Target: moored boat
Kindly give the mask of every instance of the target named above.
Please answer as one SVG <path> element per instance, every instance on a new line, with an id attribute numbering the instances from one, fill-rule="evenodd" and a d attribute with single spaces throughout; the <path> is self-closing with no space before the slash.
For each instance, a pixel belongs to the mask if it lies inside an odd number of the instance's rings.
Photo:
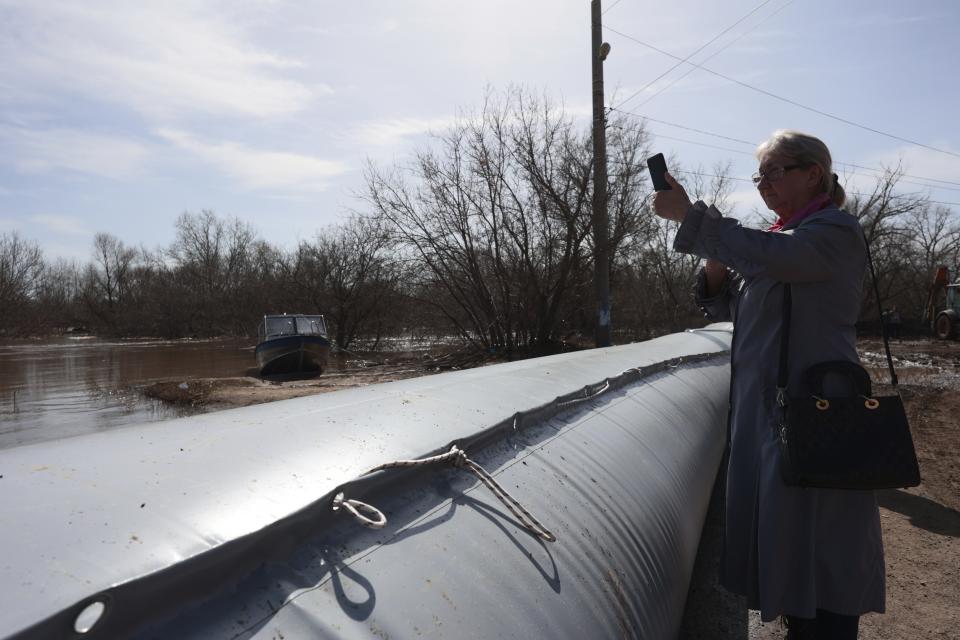
<path id="1" fill-rule="evenodd" d="M 255 352 L 261 375 L 294 374 L 320 374 L 326 366 L 330 345 L 323 315 L 284 314 L 282 315 L 265 315 L 258 329 L 258 343 Z"/>

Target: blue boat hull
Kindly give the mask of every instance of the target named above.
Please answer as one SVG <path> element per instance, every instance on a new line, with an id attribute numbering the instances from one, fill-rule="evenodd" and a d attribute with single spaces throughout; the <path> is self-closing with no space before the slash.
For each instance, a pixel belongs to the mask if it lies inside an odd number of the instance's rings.
<path id="1" fill-rule="evenodd" d="M 296 335 L 271 338 L 257 345 L 255 352 L 261 375 L 289 374 L 294 373 L 321 373 L 326 366 L 331 343 L 323 336 Z"/>

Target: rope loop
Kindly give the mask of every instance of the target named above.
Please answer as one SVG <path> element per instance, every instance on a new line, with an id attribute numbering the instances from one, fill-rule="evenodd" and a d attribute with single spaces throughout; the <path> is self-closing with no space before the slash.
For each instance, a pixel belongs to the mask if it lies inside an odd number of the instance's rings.
<path id="1" fill-rule="evenodd" d="M 452 458 L 452 462 L 453 466 L 457 468 L 461 468 L 465 466 L 469 461 L 467 457 L 465 452 L 454 445 L 450 452 L 455 454 Z"/>
<path id="2" fill-rule="evenodd" d="M 417 460 L 400 460 L 380 465 L 370 470 L 364 475 L 391 468 L 420 466 L 449 461 L 455 468 L 468 468 L 517 519 L 522 526 L 539 538 L 547 542 L 554 542 L 558 539 L 513 497 L 481 466 L 469 458 L 455 443 L 448 452 Z M 383 528 L 387 521 L 386 516 L 376 507 L 355 499 L 346 499 L 344 493 L 340 492 L 335 496 L 332 507 L 335 512 L 343 508 L 349 511 L 362 525 L 376 529 Z M 373 518 L 365 516 L 362 511 L 371 514 Z"/>
<path id="3" fill-rule="evenodd" d="M 385 515 L 378 509 L 371 505 L 355 499 L 345 499 L 344 493 L 340 492 L 335 497 L 333 503 L 333 511 L 338 511 L 341 507 L 344 508 L 352 514 L 356 520 L 366 527 L 374 529 L 381 529 L 386 525 L 387 519 Z M 365 512 L 374 517 L 369 517 L 360 512 Z"/>
<path id="4" fill-rule="evenodd" d="M 591 392 L 588 387 L 583 389 L 584 396 L 564 401 L 557 402 L 557 406 L 560 407 L 571 405 L 595 398 L 609 390 L 611 388 L 611 384 L 608 378 L 599 389 Z"/>

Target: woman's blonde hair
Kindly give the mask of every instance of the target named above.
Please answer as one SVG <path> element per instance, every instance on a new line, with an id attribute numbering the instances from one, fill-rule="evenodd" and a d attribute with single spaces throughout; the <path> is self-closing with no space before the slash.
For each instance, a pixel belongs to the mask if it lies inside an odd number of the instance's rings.
<path id="1" fill-rule="evenodd" d="M 831 199 L 838 207 L 842 207 L 846 199 L 845 191 L 839 183 L 837 175 L 832 171 L 832 160 L 830 152 L 826 145 L 819 139 L 811 135 L 793 130 L 778 130 L 773 133 L 770 138 L 758 146 L 756 153 L 757 158 L 762 162 L 765 157 L 774 153 L 784 156 L 794 162 L 803 166 L 817 165 L 822 169 L 821 190 L 829 195 Z"/>

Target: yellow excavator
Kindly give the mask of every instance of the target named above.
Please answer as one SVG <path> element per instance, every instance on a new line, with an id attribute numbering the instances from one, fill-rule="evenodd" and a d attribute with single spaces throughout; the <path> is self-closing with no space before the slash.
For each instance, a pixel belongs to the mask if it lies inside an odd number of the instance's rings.
<path id="1" fill-rule="evenodd" d="M 934 280 L 929 291 L 926 308 L 925 319 L 930 325 L 936 336 L 941 339 L 949 339 L 957 337 L 958 329 L 960 329 L 960 304 L 957 293 L 960 288 L 960 283 L 950 283 L 949 272 L 947 266 L 942 266 L 937 269 Z M 942 291 L 945 297 L 945 306 L 938 306 Z"/>

